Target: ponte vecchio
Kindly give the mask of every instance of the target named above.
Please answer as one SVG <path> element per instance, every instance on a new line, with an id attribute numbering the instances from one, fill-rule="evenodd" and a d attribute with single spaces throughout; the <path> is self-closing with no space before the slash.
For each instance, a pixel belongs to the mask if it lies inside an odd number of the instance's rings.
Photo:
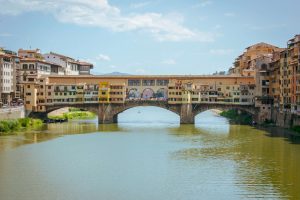
<path id="1" fill-rule="evenodd" d="M 199 113 L 211 109 L 218 109 L 222 110 L 231 109 L 236 109 L 250 113 L 256 120 L 260 120 L 259 112 L 259 108 L 255 107 L 254 94 L 256 88 L 253 77 L 237 76 L 227 75 L 203 76 L 191 75 L 187 76 L 181 75 L 137 75 L 115 76 L 104 76 L 83 75 L 79 76 L 42 76 L 36 80 L 29 81 L 24 84 L 25 104 L 27 114 L 32 115 L 45 115 L 54 110 L 65 107 L 75 107 L 94 112 L 98 115 L 99 123 L 117 123 L 117 118 L 118 114 L 130 108 L 141 106 L 154 106 L 166 109 L 179 115 L 181 124 L 193 124 L 195 116 Z"/>

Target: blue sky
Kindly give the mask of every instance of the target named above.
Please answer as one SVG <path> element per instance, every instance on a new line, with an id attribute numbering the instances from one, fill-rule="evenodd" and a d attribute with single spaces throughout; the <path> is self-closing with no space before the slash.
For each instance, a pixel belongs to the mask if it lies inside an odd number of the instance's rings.
<path id="1" fill-rule="evenodd" d="M 259 42 L 266 42 L 285 48 L 287 40 L 300 33 L 298 22 L 300 18 L 299 8 L 300 4 L 299 0 L 205 0 L 154 0 L 150 1 L 108 0 L 0 0 L 0 46 L 16 51 L 20 48 L 26 49 L 31 48 L 39 48 L 44 53 L 52 51 L 68 55 L 75 58 L 89 61 L 95 64 L 94 73 L 107 73 L 115 71 L 137 74 L 208 74 L 218 71 L 227 70 L 232 64 L 235 58 L 242 53 L 246 47 Z"/>

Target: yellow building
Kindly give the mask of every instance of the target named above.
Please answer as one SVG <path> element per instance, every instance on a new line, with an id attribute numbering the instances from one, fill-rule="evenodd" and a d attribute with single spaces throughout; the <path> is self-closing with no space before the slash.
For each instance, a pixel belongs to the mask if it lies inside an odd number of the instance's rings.
<path id="1" fill-rule="evenodd" d="M 102 103 L 109 103 L 110 101 L 110 89 L 109 82 L 100 82 L 99 85 L 99 102 Z"/>

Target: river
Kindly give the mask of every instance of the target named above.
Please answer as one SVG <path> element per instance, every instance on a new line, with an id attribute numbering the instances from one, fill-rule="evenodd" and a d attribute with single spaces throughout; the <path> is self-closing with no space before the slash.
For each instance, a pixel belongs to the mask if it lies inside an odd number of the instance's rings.
<path id="1" fill-rule="evenodd" d="M 300 145 L 292 143 L 282 137 L 270 137 L 269 133 L 249 126 L 230 125 L 228 120 L 210 111 L 201 114 L 197 116 L 195 125 L 180 125 L 178 116 L 162 109 L 150 107 L 141 107 L 128 110 L 119 115 L 119 123 L 114 125 L 98 125 L 97 120 L 85 121 L 76 121 L 60 124 L 50 124 L 41 131 L 32 131 L 14 136 L 0 137 L 0 200 L 62 200 L 69 199 L 74 200 L 91 199 L 112 200 L 163 200 L 236 199 L 300 199 Z"/>

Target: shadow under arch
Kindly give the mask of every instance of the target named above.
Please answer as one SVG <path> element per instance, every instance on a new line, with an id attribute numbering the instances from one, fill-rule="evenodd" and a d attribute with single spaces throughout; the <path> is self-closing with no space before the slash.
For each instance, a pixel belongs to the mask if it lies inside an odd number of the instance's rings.
<path id="1" fill-rule="evenodd" d="M 238 113 L 244 113 L 250 116 L 251 116 L 252 119 L 257 121 L 258 111 L 257 109 L 250 106 L 230 106 L 226 106 L 219 104 L 209 104 L 205 105 L 197 107 L 197 104 L 194 108 L 194 115 L 196 119 L 199 114 L 209 111 L 213 111 L 215 114 L 220 116 L 220 113 L 224 111 L 233 110 L 238 111 Z"/>
<path id="2" fill-rule="evenodd" d="M 65 104 L 52 105 L 46 106 L 46 111 L 42 112 L 30 112 L 28 116 L 33 118 L 48 119 L 48 114 L 56 111 L 61 109 L 68 108 L 75 108 L 84 111 L 88 111 L 94 113 L 97 117 L 98 115 L 98 105 L 97 103 L 85 104 L 69 104 L 63 103 Z"/>

